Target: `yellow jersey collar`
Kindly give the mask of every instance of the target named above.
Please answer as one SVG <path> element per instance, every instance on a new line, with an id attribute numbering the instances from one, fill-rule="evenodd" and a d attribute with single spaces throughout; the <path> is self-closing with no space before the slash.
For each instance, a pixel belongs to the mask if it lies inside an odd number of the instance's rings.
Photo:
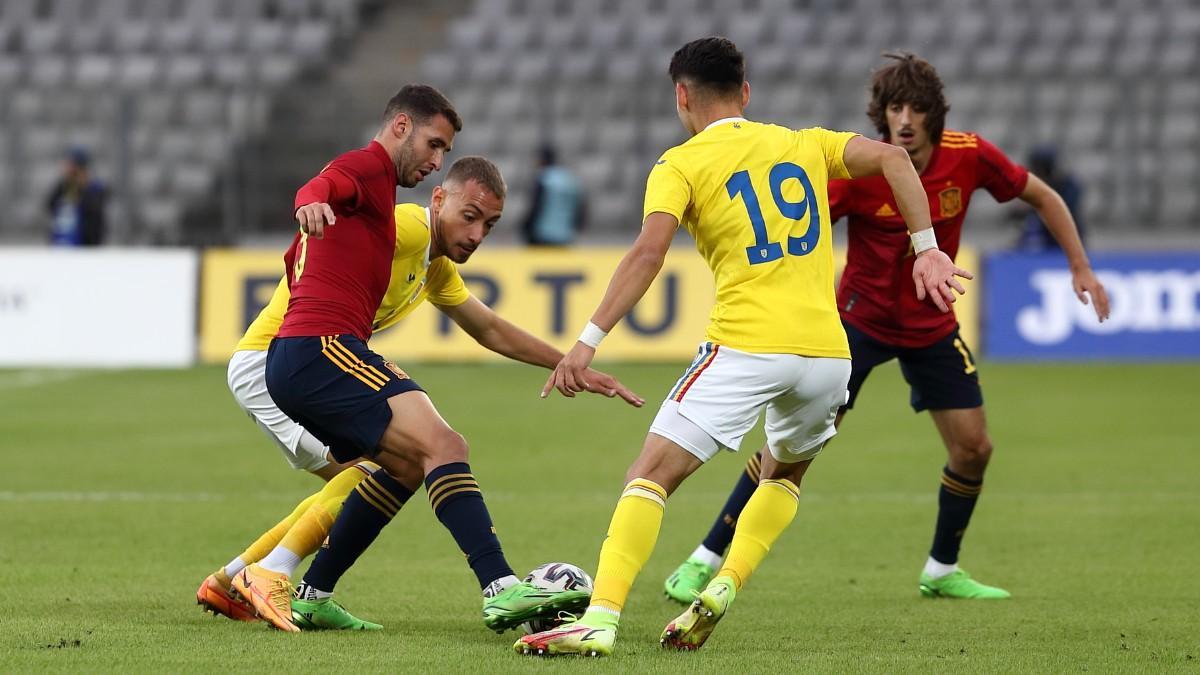
<path id="1" fill-rule="evenodd" d="M 722 124 L 741 121 L 743 122 L 747 121 L 745 117 L 738 116 L 728 117 L 716 120 L 705 127 L 704 132 L 714 127 Z"/>
<path id="2" fill-rule="evenodd" d="M 425 225 L 429 234 L 429 238 L 427 242 L 426 250 L 424 258 L 424 267 L 428 269 L 431 264 L 431 258 L 430 258 L 432 242 L 432 230 L 431 226 L 432 220 L 430 209 L 427 205 L 424 209 L 426 217 L 425 221 Z"/>

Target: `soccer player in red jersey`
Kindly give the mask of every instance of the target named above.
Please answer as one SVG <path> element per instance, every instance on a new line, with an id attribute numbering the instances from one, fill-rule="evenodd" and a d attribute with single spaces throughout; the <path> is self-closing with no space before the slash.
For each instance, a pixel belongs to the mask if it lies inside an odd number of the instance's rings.
<path id="1" fill-rule="evenodd" d="M 924 597 L 1000 599 L 1009 597 L 1008 591 L 979 583 L 957 566 L 959 549 L 982 486 L 982 480 L 992 452 L 974 357 L 959 335 L 956 317 L 916 298 L 911 275 L 914 258 L 907 229 L 887 183 L 877 177 L 832 181 L 829 188 L 832 219 L 849 218 L 847 261 L 838 290 L 839 311 L 850 342 L 852 361 L 848 403 L 836 416 L 839 425 L 872 368 L 896 358 L 911 389 L 911 405 L 917 413 L 928 409 L 948 452 L 938 496 L 939 509 L 931 551 L 918 582 Z M 885 140 L 906 149 L 928 195 L 938 246 L 952 257 L 956 256 L 966 212 L 973 192 L 982 187 L 1001 203 L 1018 197 L 1034 207 L 1067 256 L 1079 301 L 1092 304 L 1101 322 L 1109 313 L 1107 294 L 1091 268 L 1073 218 L 1059 194 L 977 134 L 943 130 L 947 106 L 941 80 L 931 64 L 911 54 L 885 54 L 892 62 L 874 73 L 867 115 Z M 680 602 L 692 602 L 692 590 L 704 589 L 731 541 L 737 519 L 758 482 L 760 454 L 752 457 L 704 542 L 665 582 L 665 594 Z"/>
<path id="2" fill-rule="evenodd" d="M 519 581 L 506 561 L 480 489 L 469 467 L 467 442 L 445 422 L 423 390 L 408 375 L 367 347 L 376 313 L 390 284 L 397 233 L 394 212 L 396 186 L 413 187 L 440 166 L 462 124 L 456 111 L 440 92 L 426 85 L 408 85 L 388 102 L 382 128 L 368 147 L 338 156 L 296 194 L 296 216 L 302 230 L 284 256 L 290 297 L 284 320 L 268 349 L 265 385 L 278 408 L 320 440 L 339 464 L 367 457 L 382 467 L 345 501 L 317 563 L 330 570 L 330 584 L 373 540 L 424 480 L 435 514 L 456 540 L 484 589 L 484 623 L 499 631 L 587 604 L 586 591 L 551 593 Z M 232 588 L 275 627 L 294 633 L 289 576 L 251 564 L 235 576 Z M 505 197 L 502 179 L 498 177 L 471 195 L 475 224 L 450 240 L 444 227 L 430 231 L 431 245 L 456 264 L 467 260 L 499 216 Z M 596 372 L 593 390 L 640 406 L 641 400 L 611 376 Z M 562 354 L 537 340 L 520 359 L 552 368 Z M 306 588 L 306 600 L 323 600 L 333 588 L 316 581 Z"/>

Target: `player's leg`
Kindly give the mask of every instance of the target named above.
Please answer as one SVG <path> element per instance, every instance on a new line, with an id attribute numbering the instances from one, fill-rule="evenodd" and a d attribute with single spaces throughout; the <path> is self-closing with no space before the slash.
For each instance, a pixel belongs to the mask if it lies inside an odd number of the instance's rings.
<path id="1" fill-rule="evenodd" d="M 513 646 L 518 652 L 528 654 L 584 654 L 598 656 L 611 654 L 621 614 L 635 579 L 652 552 L 657 540 L 667 498 L 687 476 L 694 472 L 703 462 L 694 452 L 702 453 L 706 459 L 715 455 L 721 446 L 700 428 L 682 418 L 673 407 L 660 411 L 637 459 L 627 472 L 625 485 L 616 506 L 600 553 L 590 605 L 580 619 L 552 630 L 524 637 Z M 679 441 L 697 449 L 686 451 Z M 671 438 L 664 436 L 660 432 L 670 433 Z"/>
<path id="2" fill-rule="evenodd" d="M 760 477 L 761 450 L 751 455 L 721 510 L 704 539 L 682 564 L 673 571 L 664 582 L 664 593 L 668 598 L 684 604 L 690 604 L 697 593 L 705 587 L 720 566 L 724 554 L 733 538 L 736 523 L 746 504 L 757 488 Z"/>
<path id="3" fill-rule="evenodd" d="M 1008 591 L 978 583 L 957 566 L 962 537 L 968 526 L 981 490 L 983 477 L 993 448 L 988 434 L 977 370 L 971 353 L 957 332 L 926 348 L 909 350 L 901 356 L 902 371 L 912 387 L 912 404 L 915 411 L 929 410 L 948 452 L 948 463 L 943 467 L 938 494 L 938 514 L 930 553 L 920 577 L 919 588 L 923 596 L 986 599 L 1000 599 L 1010 597 Z"/>
<path id="4" fill-rule="evenodd" d="M 613 514 L 597 568 L 591 604 L 581 620 L 519 640 L 513 647 L 524 654 L 577 654 L 606 655 L 612 652 L 620 616 L 634 581 L 653 550 L 659 531 L 667 498 L 683 480 L 723 448 L 736 449 L 772 394 L 771 389 L 780 387 L 770 372 L 761 370 L 765 358 L 704 343 L 700 355 L 674 387 L 653 422 L 638 458 L 627 472 L 627 482 Z"/>
<path id="5" fill-rule="evenodd" d="M 420 468 L 414 464 L 405 465 L 392 458 L 382 458 L 381 464 L 386 466 L 361 482 L 347 498 L 331 528 L 325 545 L 321 547 L 297 588 L 291 603 L 292 621 L 303 630 L 330 629 L 377 630 L 381 625 L 356 618 L 332 598 L 337 583 L 409 499 L 420 484 Z M 401 473 L 404 477 L 397 479 L 391 472 Z"/>
<path id="6" fill-rule="evenodd" d="M 736 524 L 742 511 L 757 487 L 761 471 L 761 463 L 766 447 L 750 458 L 705 538 L 689 557 L 663 582 L 666 597 L 688 605 L 713 577 L 734 535 Z M 873 368 L 896 357 L 896 350 L 872 338 L 849 324 L 845 325 L 852 357 L 852 369 L 848 386 L 849 399 L 839 412 L 834 425 L 839 425 L 846 412 L 853 406 L 859 391 Z"/>
<path id="7" fill-rule="evenodd" d="M 392 382 L 377 368 L 342 357 L 335 349 L 343 349 L 334 337 L 275 339 L 267 356 L 265 384 L 280 413 L 311 433 L 314 440 L 321 445 L 320 463 L 304 467 L 318 470 L 333 464 L 353 464 L 365 452 L 352 446 L 359 438 L 347 439 L 337 433 L 343 430 L 361 431 L 357 412 L 375 400 L 385 406 L 386 395 L 415 388 L 416 384 Z M 234 578 L 233 590 L 251 603 L 260 616 L 281 630 L 298 631 L 292 619 L 290 574 L 301 557 L 320 544 L 349 493 L 366 478 L 365 472 L 353 469 L 337 476 L 328 484 L 319 499 L 314 501 L 262 565 L 250 565 Z M 370 442 L 375 443 L 382 427 L 371 427 L 374 419 L 366 418 L 361 426 L 377 434 Z M 344 445 L 340 453 L 333 447 L 335 442 Z"/>
<path id="8" fill-rule="evenodd" d="M 796 373 L 795 383 L 786 393 L 771 400 L 766 407 L 766 429 L 768 453 L 764 453 L 760 482 L 741 514 L 727 558 L 718 572 L 687 610 L 664 628 L 661 640 L 664 647 L 686 650 L 696 649 L 703 645 L 728 610 L 736 595 L 764 559 L 773 544 L 794 519 L 798 506 L 799 484 L 811 461 L 836 433 L 835 420 L 839 410 L 848 400 L 847 385 L 851 372 L 849 359 L 815 358 L 783 355 L 778 358 L 784 370 Z"/>
<path id="9" fill-rule="evenodd" d="M 231 356 L 227 371 L 227 383 L 238 405 L 281 450 L 290 466 L 308 471 L 328 482 L 351 464 L 331 463 L 326 446 L 279 410 L 267 391 L 265 379 L 266 351 L 243 350 Z M 322 523 L 318 512 L 308 513 L 316 501 L 329 501 L 328 484 L 325 489 L 306 498 L 293 511 L 249 545 L 244 551 L 204 580 L 197 592 L 197 602 L 210 611 L 240 620 L 255 619 L 252 608 L 231 592 L 232 579 L 247 566 L 257 562 L 272 552 L 298 523 L 302 532 Z M 341 493 L 342 499 L 352 485 Z M 342 489 L 336 482 L 333 489 Z"/>
<path id="10" fill-rule="evenodd" d="M 466 440 L 443 420 L 430 400 L 426 398 L 393 402 L 393 422 L 383 436 L 381 457 L 408 457 L 420 463 L 424 472 L 424 485 L 434 514 L 452 536 L 477 578 L 483 597 L 482 615 L 485 627 L 501 633 L 533 619 L 556 617 L 559 612 L 578 612 L 585 607 L 589 596 L 588 592 L 574 590 L 555 592 L 538 588 L 519 579 L 508 562 L 482 492 L 469 463 L 469 448 Z"/>

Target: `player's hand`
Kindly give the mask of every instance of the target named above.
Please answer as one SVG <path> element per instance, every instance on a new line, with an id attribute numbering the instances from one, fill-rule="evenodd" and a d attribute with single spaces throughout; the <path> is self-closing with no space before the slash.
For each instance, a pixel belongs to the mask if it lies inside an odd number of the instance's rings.
<path id="1" fill-rule="evenodd" d="M 574 397 L 578 392 L 587 391 L 589 387 L 588 373 L 590 364 L 595 354 L 595 349 L 577 341 L 574 346 L 563 358 L 556 367 L 548 379 L 541 393 L 541 397 L 546 398 L 552 389 L 558 389 L 565 397 Z"/>
<path id="2" fill-rule="evenodd" d="M 644 404 L 645 400 L 633 392 L 624 385 L 615 377 L 603 372 L 588 368 L 584 374 L 586 381 L 585 391 L 602 395 L 611 398 L 618 396 L 634 407 L 640 407 Z"/>
<path id="3" fill-rule="evenodd" d="M 322 240 L 325 226 L 332 226 L 336 221 L 335 214 L 328 203 L 310 203 L 296 210 L 295 217 L 303 233 Z"/>
<path id="4" fill-rule="evenodd" d="M 1088 295 L 1092 300 L 1093 309 L 1101 323 L 1109 317 L 1109 300 L 1105 289 L 1089 266 L 1079 271 L 1073 271 L 1072 280 L 1074 290 L 1081 303 L 1085 305 L 1089 304 Z"/>
<path id="5" fill-rule="evenodd" d="M 918 300 L 923 300 L 928 296 L 943 313 L 950 312 L 950 305 L 956 301 L 954 290 L 960 295 L 965 294 L 965 289 L 955 276 L 973 280 L 973 274 L 956 266 L 945 252 L 935 248 L 927 250 L 918 255 L 914 264 L 913 275 Z"/>

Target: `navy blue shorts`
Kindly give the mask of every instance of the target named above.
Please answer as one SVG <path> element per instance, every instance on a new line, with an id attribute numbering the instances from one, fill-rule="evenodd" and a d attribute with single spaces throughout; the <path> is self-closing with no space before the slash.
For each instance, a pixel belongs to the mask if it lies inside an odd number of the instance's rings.
<path id="1" fill-rule="evenodd" d="M 266 382 L 269 393 L 279 409 L 325 444 L 338 462 L 346 462 L 362 457 L 374 457 L 378 452 L 378 444 L 393 415 L 387 399 L 398 394 L 422 389 L 394 364 L 371 351 L 361 340 L 349 335 L 331 336 L 274 338 L 269 345 L 266 367 Z"/>
<path id="2" fill-rule="evenodd" d="M 844 410 L 852 408 L 861 387 L 873 368 L 895 358 L 899 360 L 902 373 L 911 388 L 910 403 L 914 411 L 975 408 L 984 405 L 973 355 L 960 336 L 957 326 L 951 334 L 931 345 L 919 348 L 907 348 L 890 345 L 875 339 L 848 323 L 842 322 L 848 336 L 852 360 L 852 371 L 848 386 L 849 398 Z"/>

